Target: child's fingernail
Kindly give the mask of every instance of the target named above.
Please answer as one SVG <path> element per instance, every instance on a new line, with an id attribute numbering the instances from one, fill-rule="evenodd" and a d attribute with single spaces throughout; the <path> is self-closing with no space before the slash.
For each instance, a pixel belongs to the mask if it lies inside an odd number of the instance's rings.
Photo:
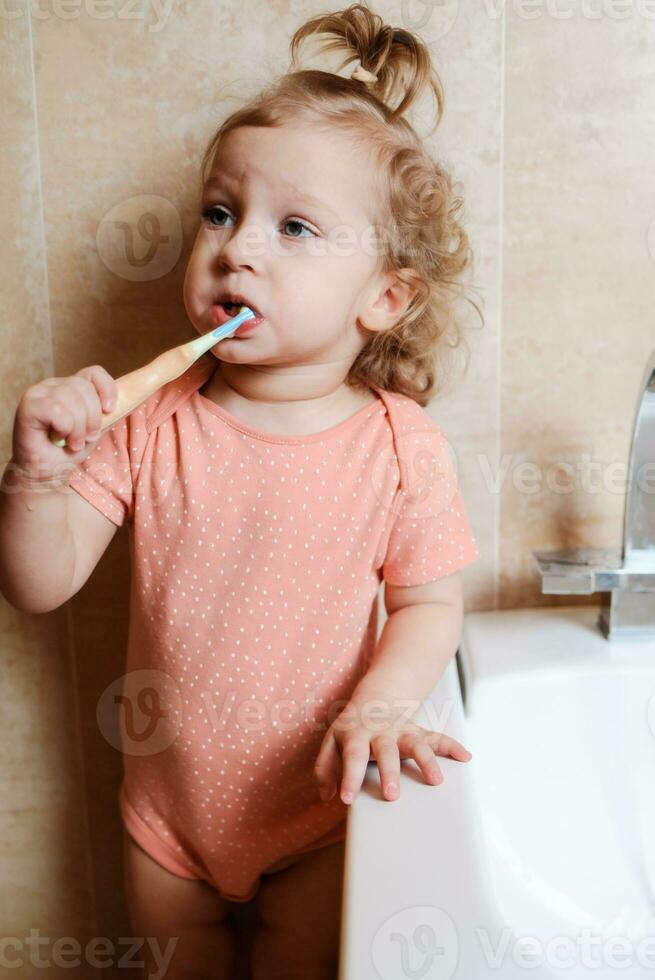
<path id="1" fill-rule="evenodd" d="M 342 795 L 342 801 L 347 804 L 351 803 L 353 799 L 353 794 L 350 792 L 344 792 Z"/>

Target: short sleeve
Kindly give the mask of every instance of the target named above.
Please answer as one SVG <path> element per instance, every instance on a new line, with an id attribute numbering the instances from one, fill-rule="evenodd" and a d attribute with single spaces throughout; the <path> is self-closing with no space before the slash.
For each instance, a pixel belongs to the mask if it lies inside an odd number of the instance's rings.
<path id="1" fill-rule="evenodd" d="M 126 520 L 133 521 L 134 507 L 134 490 L 145 443 L 146 432 L 145 415 L 142 409 L 138 409 L 133 413 L 119 420 L 102 434 L 89 455 L 72 471 L 67 484 L 118 526 L 122 526 Z"/>
<path id="2" fill-rule="evenodd" d="M 453 452 L 443 429 L 434 423 L 428 429 L 404 432 L 399 439 L 399 463 L 404 480 L 393 507 L 392 524 L 382 570 L 384 580 L 392 585 L 405 586 L 421 585 L 446 576 L 478 560 L 480 555 L 458 483 Z"/>

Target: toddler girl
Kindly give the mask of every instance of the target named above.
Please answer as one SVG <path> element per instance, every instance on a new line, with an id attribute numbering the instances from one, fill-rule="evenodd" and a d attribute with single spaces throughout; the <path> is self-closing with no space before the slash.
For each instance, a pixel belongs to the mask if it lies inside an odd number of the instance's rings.
<path id="1" fill-rule="evenodd" d="M 459 340 L 452 304 L 471 253 L 449 174 L 431 158 L 403 114 L 426 89 L 436 97 L 438 123 L 444 96 L 426 48 L 417 35 L 387 26 L 363 4 L 312 19 L 292 37 L 292 70 L 222 124 L 203 157 L 201 218 L 184 283 L 185 308 L 196 331 L 203 335 L 246 305 L 258 315 L 98 438 L 102 408 L 110 410 L 116 382 L 98 365 L 27 389 L 16 412 L 10 493 L 2 494 L 2 591 L 18 607 L 35 612 L 58 606 L 83 585 L 118 526 L 128 524 L 132 563 L 129 645 L 122 697 L 124 777 L 119 798 L 125 830 L 125 888 L 135 935 L 176 940 L 167 977 L 232 977 L 233 940 L 225 917 L 231 903 L 258 897 L 259 927 L 252 946 L 252 980 L 336 978 L 345 819 L 371 759 L 379 766 L 382 800 L 399 798 L 400 760 L 413 757 L 427 783 L 442 781 L 435 754 L 467 762 L 471 755 L 457 741 L 411 721 L 458 648 L 462 614 L 460 569 L 479 558 L 443 430 L 426 412 L 447 347 Z M 324 35 L 357 66 L 350 76 L 296 67 L 297 49 L 309 35 Z M 377 643 L 377 593 L 383 580 L 388 621 Z M 152 944 L 145 943 L 146 976 L 158 975 Z M 46 441 L 51 426 L 69 441 L 64 451 Z M 44 560 L 46 546 L 58 554 L 57 568 Z"/>

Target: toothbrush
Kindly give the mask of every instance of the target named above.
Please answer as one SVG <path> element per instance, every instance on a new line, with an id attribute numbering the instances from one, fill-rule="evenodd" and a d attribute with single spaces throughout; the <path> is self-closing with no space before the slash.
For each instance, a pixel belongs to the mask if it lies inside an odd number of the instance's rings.
<path id="1" fill-rule="evenodd" d="M 200 357 L 221 340 L 234 334 L 240 325 L 248 320 L 256 318 L 256 314 L 248 307 L 242 306 L 238 314 L 219 327 L 195 339 L 163 353 L 146 365 L 117 379 L 117 399 L 115 408 L 109 413 L 104 414 L 100 431 L 103 432 L 139 406 L 152 394 L 164 385 L 174 380 L 182 374 Z M 66 444 L 66 439 L 57 438 L 55 430 L 51 430 L 49 434 L 50 441 L 56 446 L 63 448 Z"/>

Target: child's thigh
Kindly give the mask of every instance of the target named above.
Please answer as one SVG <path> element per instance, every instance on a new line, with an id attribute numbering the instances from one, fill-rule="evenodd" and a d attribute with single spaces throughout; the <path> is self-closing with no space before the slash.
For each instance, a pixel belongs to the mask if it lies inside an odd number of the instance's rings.
<path id="1" fill-rule="evenodd" d="M 219 980 L 230 978 L 235 952 L 234 940 L 226 918 L 230 903 L 206 882 L 177 876 L 159 865 L 123 830 L 123 882 L 133 935 L 142 943 L 133 958 L 144 961 L 143 977 L 149 980 L 206 980 L 210 977 Z"/>
<path id="2" fill-rule="evenodd" d="M 341 841 L 302 855 L 298 861 L 289 867 L 269 875 L 262 875 L 258 892 L 259 929 L 254 938 L 251 960 L 252 980 L 289 980 L 296 977 L 306 980 L 335 980 L 338 966 L 345 842 Z"/>

